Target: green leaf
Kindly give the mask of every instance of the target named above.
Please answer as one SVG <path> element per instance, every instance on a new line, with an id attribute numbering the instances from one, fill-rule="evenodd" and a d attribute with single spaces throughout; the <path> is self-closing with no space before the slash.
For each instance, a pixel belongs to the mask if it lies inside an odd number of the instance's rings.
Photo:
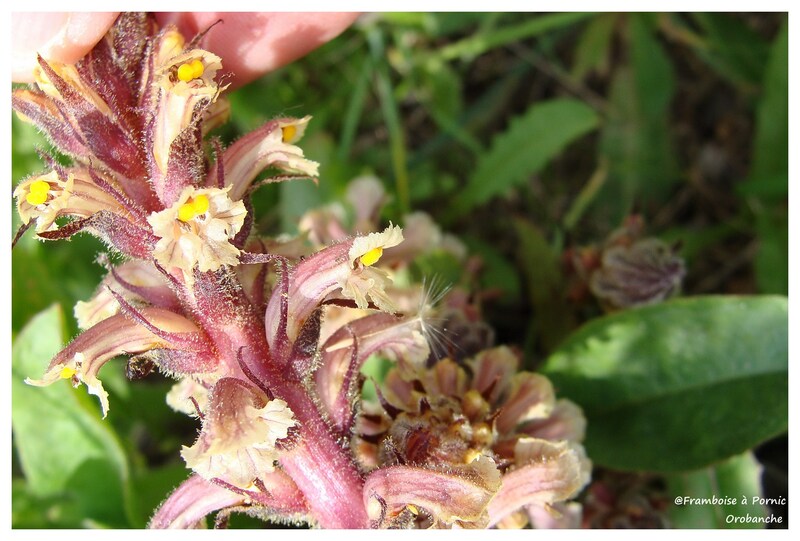
<path id="1" fill-rule="evenodd" d="M 560 257 L 550 246 L 539 229 L 529 221 L 517 218 L 514 222 L 519 244 L 518 256 L 526 279 L 528 296 L 534 311 L 532 322 L 532 329 L 537 339 L 542 345 L 545 351 L 550 351 L 565 337 L 574 324 L 572 314 L 566 301 Z"/>
<path id="2" fill-rule="evenodd" d="M 711 297 L 679 299 L 598 318 L 578 330 L 546 361 L 543 372 L 551 378 L 560 395 L 571 399 L 583 406 L 588 422 L 586 446 L 589 455 L 596 464 L 623 470 L 678 471 L 699 468 L 740 453 L 788 429 L 788 303 L 786 297 Z"/>
<path id="3" fill-rule="evenodd" d="M 696 49 L 697 53 L 714 69 L 734 83 L 751 89 L 760 84 L 764 68 L 764 59 L 767 54 L 768 47 L 763 38 L 742 21 L 731 14 L 717 13 L 694 13 L 691 18 L 704 29 L 706 47 Z"/>
<path id="4" fill-rule="evenodd" d="M 747 517 L 758 518 L 767 516 L 761 502 L 761 476 L 762 468 L 750 452 L 732 458 L 718 465 L 697 471 L 667 475 L 667 488 L 672 503 L 668 512 L 673 527 L 680 529 L 715 528 L 764 528 L 762 523 L 737 521 L 736 517 Z"/>
<path id="5" fill-rule="evenodd" d="M 609 68 L 609 53 L 613 31 L 619 19 L 619 14 L 608 13 L 597 16 L 588 23 L 582 33 L 575 48 L 574 59 L 570 75 L 577 80 L 581 80 L 593 70 L 605 75 Z"/>
<path id="6" fill-rule="evenodd" d="M 610 163 L 609 177 L 599 195 L 596 208 L 607 214 L 601 218 L 612 223 L 620 222 L 635 202 L 655 200 L 665 195 L 676 178 L 676 166 L 669 138 L 668 109 L 675 89 L 675 77 L 668 57 L 654 35 L 646 15 L 628 15 L 628 35 L 630 42 L 630 63 L 617 69 L 611 84 L 608 115 L 601 134 L 600 155 Z"/>
<path id="7" fill-rule="evenodd" d="M 26 377 L 38 378 L 42 375 L 51 357 L 59 351 L 63 343 L 64 320 L 60 307 L 54 305 L 34 318 L 20 333 L 15 341 L 12 356 L 12 428 L 21 464 L 32 496 L 43 498 L 54 496 L 75 501 L 83 517 L 101 524 L 120 527 L 129 525 L 124 509 L 124 495 L 128 478 L 128 465 L 121 446 L 109 428 L 101 419 L 96 404 L 89 412 L 75 394 L 86 393 L 85 389 L 73 390 L 65 380 L 44 388 L 29 386 L 23 382 Z"/>
<path id="8" fill-rule="evenodd" d="M 384 36 L 378 28 L 372 28 L 366 33 L 375 68 L 375 84 L 385 125 L 389 135 L 392 165 L 399 209 L 402 213 L 408 213 L 410 208 L 409 181 L 406 138 L 403 125 L 400 118 L 399 106 L 394 96 L 385 53 Z"/>
<path id="9" fill-rule="evenodd" d="M 757 209 L 756 226 L 760 244 L 755 262 L 756 278 L 760 291 L 766 293 L 788 293 L 788 220 L 786 206 L 788 190 L 788 26 L 785 22 L 773 44 L 764 79 L 764 94 L 758 105 L 756 131 L 753 152 L 753 165 L 748 181 L 738 186 L 740 193 L 759 198 L 763 204 L 752 206 Z"/>
<path id="10" fill-rule="evenodd" d="M 76 529 L 81 527 L 80 510 L 74 501 L 52 496 L 42 497 L 33 494 L 29 485 L 22 479 L 13 479 L 11 489 L 11 523 L 13 528 L 21 529 L 67 528 Z"/>
<path id="11" fill-rule="evenodd" d="M 536 104 L 529 108 L 525 114 L 513 120 L 507 130 L 494 138 L 491 150 L 480 158 L 475 171 L 469 179 L 466 188 L 454 202 L 452 211 L 459 215 L 523 182 L 539 171 L 569 144 L 597 127 L 599 119 L 595 112 L 581 101 L 570 99 L 556 99 Z"/>
<path id="12" fill-rule="evenodd" d="M 785 179 L 786 185 L 785 194 L 788 190 L 788 90 L 788 24 L 784 23 L 772 46 L 765 74 L 763 88 L 763 96 L 757 108 L 756 131 L 753 152 L 753 164 L 749 179 L 763 181 L 769 181 L 775 177 Z"/>
<path id="13" fill-rule="evenodd" d="M 761 212 L 756 218 L 756 227 L 759 237 L 759 248 L 755 258 L 755 267 L 756 281 L 760 292 L 771 294 L 787 294 L 789 282 L 789 264 L 788 257 L 789 233 L 787 212 L 784 208 L 768 212 Z"/>

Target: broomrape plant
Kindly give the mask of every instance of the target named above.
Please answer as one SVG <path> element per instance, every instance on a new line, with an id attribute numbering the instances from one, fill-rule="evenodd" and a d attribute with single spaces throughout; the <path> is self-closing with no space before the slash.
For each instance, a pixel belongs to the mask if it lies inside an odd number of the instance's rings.
<path id="1" fill-rule="evenodd" d="M 81 334 L 52 359 L 40 378 L 26 380 L 30 385 L 50 385 L 64 379 L 98 396 L 104 417 L 111 406 L 97 372 L 108 361 L 121 354 L 132 356 L 127 371 L 157 369 L 178 380 L 166 399 L 172 407 L 200 420 L 199 435 L 180 452 L 192 474 L 156 510 L 149 525 L 154 528 L 193 528 L 211 513 L 247 512 L 274 521 L 303 522 L 325 528 L 410 527 L 510 527 L 576 524 L 580 506 L 568 503 L 589 481 L 590 464 L 581 445 L 586 423 L 578 406 L 557 397 L 544 376 L 519 371 L 519 357 L 506 347 L 488 348 L 466 359 L 442 358 L 431 345 L 430 306 L 425 296 L 415 309 L 404 291 L 392 287 L 391 267 L 409 259 L 436 233 L 437 242 L 450 243 L 423 214 L 407 218 L 413 241 L 406 249 L 400 226 L 377 227 L 375 210 L 383 194 L 360 196 L 359 230 L 372 232 L 355 236 L 339 226 L 335 235 L 307 234 L 311 243 L 260 238 L 255 233 L 251 192 L 264 184 L 317 177 L 318 167 L 297 144 L 311 118 L 275 118 L 226 148 L 214 140 L 208 156 L 204 136 L 228 117 L 223 59 L 201 48 L 202 34 L 187 42 L 174 27 L 158 28 L 151 16 L 125 13 L 91 52 L 74 66 L 40 59 L 34 86 L 13 92 L 13 108 L 22 119 L 38 126 L 57 149 L 73 159 L 68 167 L 45 155 L 50 170 L 23 180 L 13 192 L 24 230 L 32 228 L 40 240 L 64 239 L 85 230 L 103 239 L 120 264 L 99 258 L 109 271 L 92 298 L 74 307 Z M 395 359 L 395 365 L 378 389 L 378 403 L 361 402 L 359 368 L 375 351 Z M 320 220 L 309 214 L 309 233 Z"/>

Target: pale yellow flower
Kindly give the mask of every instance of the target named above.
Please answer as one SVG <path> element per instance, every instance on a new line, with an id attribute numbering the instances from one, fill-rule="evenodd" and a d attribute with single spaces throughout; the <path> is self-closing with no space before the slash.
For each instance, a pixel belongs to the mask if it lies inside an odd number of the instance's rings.
<path id="1" fill-rule="evenodd" d="M 48 370 L 40 380 L 34 380 L 26 377 L 25 383 L 36 386 L 47 386 L 60 379 L 70 379 L 74 387 L 78 386 L 82 383 L 86 385 L 88 392 L 98 397 L 100 401 L 104 418 L 109 410 L 108 394 L 105 390 L 101 382 L 96 376 L 96 369 L 89 369 L 92 363 L 87 363 L 85 355 L 81 352 L 77 352 L 66 363 L 55 366 Z"/>
<path id="2" fill-rule="evenodd" d="M 198 409 L 202 412 L 206 410 L 209 400 L 209 393 L 207 388 L 192 377 L 184 377 L 178 382 L 174 384 L 166 396 L 166 403 L 175 411 L 194 417 L 198 416 Z M 197 404 L 197 408 L 190 399 L 192 397 Z"/>
<path id="3" fill-rule="evenodd" d="M 81 168 L 74 168 L 67 171 L 67 178 L 63 181 L 55 170 L 45 175 L 31 177 L 21 182 L 12 193 L 17 199 L 17 209 L 23 223 L 28 224 L 31 220 L 35 220 L 37 233 L 56 229 L 56 219 L 65 216 L 80 218 L 86 218 L 102 210 L 108 210 L 125 216 L 129 214 L 118 200 L 96 184 L 88 170 Z M 114 182 L 105 177 L 109 185 L 114 187 Z"/>
<path id="4" fill-rule="evenodd" d="M 285 401 L 278 399 L 267 400 L 260 391 L 237 379 L 223 378 L 217 382 L 212 392 L 211 402 L 204 419 L 203 428 L 195 444 L 190 447 L 184 446 L 181 453 L 188 466 L 205 479 L 217 478 L 240 488 L 249 489 L 259 475 L 274 471 L 274 464 L 278 457 L 277 442 L 287 437 L 290 429 L 297 424 L 293 413 Z"/>
<path id="5" fill-rule="evenodd" d="M 36 220 L 36 231 L 40 232 L 55 228 L 55 221 L 61 211 L 66 208 L 72 192 L 74 181 L 72 175 L 65 182 L 59 179 L 55 170 L 46 175 L 38 177 L 32 177 L 20 183 L 13 192 L 13 196 L 17 199 L 17 210 L 23 224 L 27 224 L 32 220 Z"/>
<path id="6" fill-rule="evenodd" d="M 348 253 L 348 260 L 351 271 L 344 276 L 340 283 L 343 297 L 354 300 L 358 308 L 367 308 L 370 300 L 381 310 L 389 312 L 395 312 L 394 304 L 385 292 L 385 287 L 391 283 L 387 272 L 372 266 L 380 260 L 383 250 L 397 245 L 403 241 L 402 229 L 398 226 L 391 225 L 382 232 L 375 232 L 363 237 L 358 237 L 354 240 Z"/>
<path id="7" fill-rule="evenodd" d="M 188 187 L 183 190 L 177 201 L 170 208 L 151 214 L 148 220 L 153 229 L 154 234 L 160 238 L 155 247 L 153 254 L 157 261 L 166 268 L 179 268 L 189 277 L 196 266 L 201 272 L 217 270 L 224 265 L 237 265 L 240 251 L 230 242 L 240 230 L 244 222 L 246 211 L 244 204 L 240 201 L 232 201 L 227 194 L 230 188 L 222 189 L 211 188 L 199 189 Z"/>
<path id="8" fill-rule="evenodd" d="M 192 123 L 196 106 L 203 102 L 212 105 L 225 87 L 221 87 L 215 82 L 216 73 L 222 68 L 221 58 L 203 49 L 194 49 L 179 54 L 168 59 L 165 64 L 157 68 L 155 74 L 155 83 L 160 90 L 158 101 L 158 116 L 154 125 L 153 140 L 153 157 L 162 174 L 166 174 L 171 145 L 182 131 Z"/>

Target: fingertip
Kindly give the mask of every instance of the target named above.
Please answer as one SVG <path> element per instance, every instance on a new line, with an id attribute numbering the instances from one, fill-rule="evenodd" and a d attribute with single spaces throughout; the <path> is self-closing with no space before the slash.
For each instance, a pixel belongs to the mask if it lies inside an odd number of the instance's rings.
<path id="1" fill-rule="evenodd" d="M 13 12 L 12 17 L 12 82 L 33 82 L 33 70 L 37 65 L 37 53 L 46 59 L 66 63 L 74 63 L 86 54 L 106 33 L 118 16 L 118 12 L 101 13 L 97 12 L 65 12 L 31 13 Z"/>
<path id="2" fill-rule="evenodd" d="M 226 71 L 232 72 L 235 76 L 232 82 L 232 87 L 239 87 L 306 54 L 337 36 L 355 21 L 360 13 L 271 13 L 267 12 L 241 13 L 201 13 L 157 14 L 159 24 L 174 23 L 189 38 L 220 20 L 222 24 L 215 26 L 204 38 L 203 47 L 220 56 Z"/>

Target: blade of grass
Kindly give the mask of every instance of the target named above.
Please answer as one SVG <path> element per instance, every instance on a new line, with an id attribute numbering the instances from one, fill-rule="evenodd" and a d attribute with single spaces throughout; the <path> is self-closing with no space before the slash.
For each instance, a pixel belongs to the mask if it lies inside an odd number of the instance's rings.
<path id="1" fill-rule="evenodd" d="M 519 24 L 504 27 L 488 33 L 477 34 L 454 43 L 441 49 L 436 54 L 441 60 L 452 60 L 458 58 L 467 58 L 476 56 L 496 47 L 505 45 L 518 40 L 533 37 L 551 30 L 571 25 L 592 15 L 591 13 L 554 13 L 535 17 Z"/>
<path id="2" fill-rule="evenodd" d="M 368 86 L 373 74 L 373 63 L 371 57 L 366 57 L 363 63 L 357 79 L 352 88 L 352 94 L 346 110 L 344 120 L 339 146 L 337 150 L 337 156 L 339 160 L 346 160 L 350 153 L 360 119 L 361 119 L 366 101 Z"/>
<path id="3" fill-rule="evenodd" d="M 570 231 L 574 228 L 589 206 L 594 200 L 598 192 L 605 182 L 608 176 L 609 167 L 608 162 L 605 158 L 601 157 L 599 165 L 586 184 L 580 191 L 574 200 L 563 220 L 563 226 L 566 231 Z"/>
<path id="4" fill-rule="evenodd" d="M 389 135 L 393 171 L 395 179 L 400 214 L 408 213 L 410 208 L 409 179 L 407 165 L 405 137 L 401 123 L 397 104 L 393 94 L 391 81 L 389 76 L 385 54 L 384 39 L 382 31 L 376 27 L 372 27 L 367 32 L 367 38 L 374 63 L 375 82 L 381 108 Z"/>

